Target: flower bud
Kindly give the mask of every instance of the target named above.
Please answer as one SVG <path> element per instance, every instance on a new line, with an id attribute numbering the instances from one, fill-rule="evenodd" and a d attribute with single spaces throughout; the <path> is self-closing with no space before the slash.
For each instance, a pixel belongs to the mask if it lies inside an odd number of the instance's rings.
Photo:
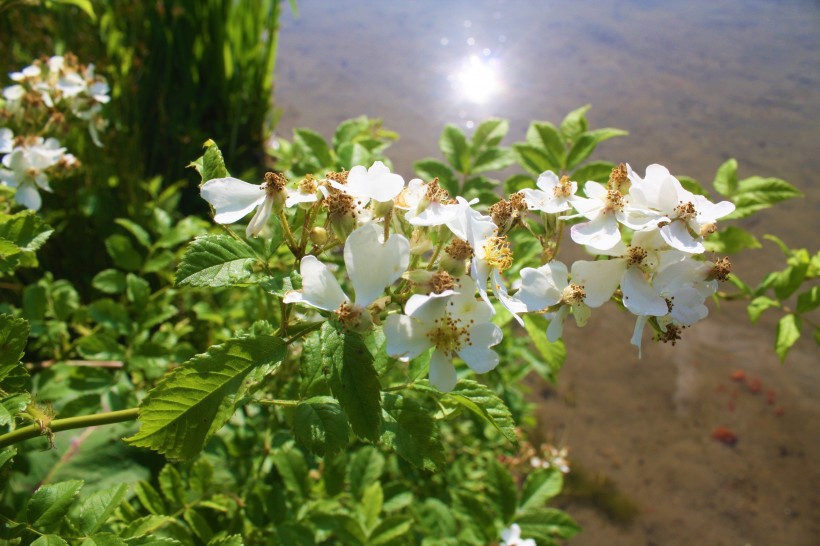
<path id="1" fill-rule="evenodd" d="M 325 228 L 319 226 L 315 226 L 309 233 L 309 238 L 312 243 L 317 246 L 321 246 L 325 244 L 328 239 L 328 234 Z"/>

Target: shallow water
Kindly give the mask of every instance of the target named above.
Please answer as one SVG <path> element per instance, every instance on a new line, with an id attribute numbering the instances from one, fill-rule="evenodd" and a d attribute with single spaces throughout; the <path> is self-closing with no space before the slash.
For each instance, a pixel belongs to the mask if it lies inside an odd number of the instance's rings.
<path id="1" fill-rule="evenodd" d="M 511 120 L 507 144 L 521 139 L 533 118 L 558 123 L 569 110 L 590 102 L 590 126 L 626 128 L 631 135 L 601 144 L 596 158 L 628 162 L 640 172 L 650 163 L 661 163 L 674 172 L 710 182 L 717 167 L 730 156 L 739 159 L 741 178 L 755 174 L 784 178 L 806 195 L 742 224 L 757 234 L 776 233 L 792 246 L 817 250 L 820 196 L 820 4 L 812 0 L 739 0 L 675 2 L 624 0 L 526 2 L 522 1 L 370 2 L 343 0 L 332 2 L 299 2 L 300 18 L 283 18 L 275 98 L 283 114 L 277 131 L 287 136 L 293 127 L 309 126 L 329 137 L 340 120 L 363 114 L 381 118 L 402 137 L 389 151 L 398 172 L 410 179 L 413 160 L 438 155 L 437 140 L 444 123 L 457 123 L 466 129 L 490 115 Z M 630 528 L 617 528 L 597 512 L 577 503 L 568 507 L 586 529 L 572 544 L 820 544 L 820 496 L 811 484 L 820 483 L 820 404 L 816 395 L 820 379 L 820 354 L 810 340 L 801 340 L 782 368 L 771 349 L 775 315 L 765 316 L 760 327 L 750 326 L 740 305 L 728 306 L 691 330 L 677 347 L 651 346 L 639 362 L 627 342 L 632 329 L 614 313 L 602 313 L 582 332 L 567 332 L 570 354 L 558 388 L 547 388 L 540 415 L 546 435 L 569 444 L 573 458 L 590 471 L 607 475 L 640 506 L 640 516 Z M 780 255 L 769 242 L 734 261 L 739 276 L 755 283 L 767 269 L 781 266 Z M 716 426 L 728 426 L 740 436 L 734 449 L 709 438 Z M 761 394 L 728 379 L 737 368 L 762 381 Z M 591 339 L 599 341 L 581 354 L 579 345 Z M 777 400 L 770 406 L 763 394 L 773 391 Z"/>

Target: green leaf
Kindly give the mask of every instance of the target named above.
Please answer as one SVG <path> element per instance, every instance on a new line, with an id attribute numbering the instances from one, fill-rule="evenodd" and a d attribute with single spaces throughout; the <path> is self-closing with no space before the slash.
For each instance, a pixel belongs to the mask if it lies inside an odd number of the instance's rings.
<path id="1" fill-rule="evenodd" d="M 212 346 L 207 353 L 196 356 L 166 376 L 141 402 L 139 419 L 142 424 L 139 432 L 125 441 L 134 446 L 151 448 L 173 459 L 185 459 L 193 457 L 203 448 L 205 441 L 229 419 L 240 400 L 244 379 L 256 369 L 268 372 L 280 363 L 286 352 L 286 347 L 281 340 L 270 336 L 259 336 L 230 340 L 220 345 Z"/>
<path id="2" fill-rule="evenodd" d="M 544 365 L 536 365 L 536 371 L 545 379 L 552 382 L 556 380 L 557 373 L 561 370 L 567 354 L 565 346 L 561 340 L 554 342 L 550 342 L 546 335 L 546 331 L 548 323 L 543 317 L 538 315 L 526 314 L 523 317 L 525 327 L 530 339 L 535 346 L 541 358 L 537 360 Z"/>
<path id="3" fill-rule="evenodd" d="M 126 291 L 129 302 L 133 303 L 133 308 L 139 312 L 143 311 L 148 304 L 151 292 L 150 284 L 146 280 L 131 273 L 129 273 L 126 280 L 127 284 L 127 289 Z"/>
<path id="4" fill-rule="evenodd" d="M 284 483 L 288 490 L 295 494 L 301 500 L 307 498 L 309 494 L 308 469 L 304 456 L 299 450 L 294 448 L 290 442 L 286 446 L 276 452 L 273 456 L 273 462 L 282 478 Z"/>
<path id="5" fill-rule="evenodd" d="M 349 430 L 347 418 L 336 399 L 326 396 L 317 396 L 299 403 L 295 410 L 293 420 L 293 429 L 296 439 L 303 445 L 318 455 L 332 454 L 342 450 L 347 447 Z"/>
<path id="6" fill-rule="evenodd" d="M 612 171 L 615 167 L 614 163 L 603 161 L 592 161 L 581 166 L 570 175 L 571 180 L 578 182 L 579 186 L 588 181 L 593 181 L 601 183 L 607 183 L 610 177 Z"/>
<path id="7" fill-rule="evenodd" d="M 543 509 L 524 512 L 520 514 L 516 517 L 516 522 L 520 525 L 522 532 L 522 536 L 531 537 L 539 541 L 551 542 L 555 539 L 568 539 L 580 532 L 580 528 L 568 514 L 556 509 Z"/>
<path id="8" fill-rule="evenodd" d="M 27 321 L 7 314 L 0 314 L 0 388 L 8 392 L 16 392 L 24 389 L 29 374 L 20 363 L 24 353 L 29 333 L 29 325 Z"/>
<path id="9" fill-rule="evenodd" d="M 213 536 L 213 531 L 205 517 L 194 509 L 186 509 L 183 514 L 183 518 L 193 531 L 196 536 L 205 543 L 209 542 Z"/>
<path id="10" fill-rule="evenodd" d="M 777 326 L 775 348 L 777 354 L 782 363 L 785 359 L 787 354 L 791 348 L 799 338 L 802 322 L 800 318 L 793 314 L 787 314 L 780 319 Z"/>
<path id="11" fill-rule="evenodd" d="M 243 540 L 241 535 L 237 534 L 232 534 L 234 535 L 229 535 L 211 539 L 206 546 L 243 546 Z M 300 543 L 292 543 L 296 546 Z M 292 544 L 286 541 L 285 544 Z"/>
<path id="12" fill-rule="evenodd" d="M 404 516 L 390 516 L 379 523 L 377 527 L 371 532 L 368 544 L 370 546 L 382 546 L 390 544 L 396 544 L 396 540 L 408 534 L 413 527 L 414 519 Z"/>
<path id="13" fill-rule="evenodd" d="M 356 519 L 346 514 L 337 514 L 315 513 L 311 515 L 311 520 L 318 529 L 335 533 L 337 541 L 346 546 L 364 546 L 367 542 L 366 534 L 361 525 Z"/>
<path id="14" fill-rule="evenodd" d="M 702 195 L 708 198 L 710 193 L 703 187 L 703 185 L 693 178 L 685 176 L 678 175 L 677 178 L 681 184 L 684 189 L 696 195 Z"/>
<path id="15" fill-rule="evenodd" d="M 528 144 L 517 143 L 512 146 L 514 156 L 519 165 L 536 177 L 548 170 L 555 172 L 561 171 L 561 166 L 557 164 L 555 159 L 550 157 L 542 150 Z"/>
<path id="16" fill-rule="evenodd" d="M 127 546 L 127 544 L 124 540 L 113 534 L 109 533 L 98 533 L 86 538 L 81 544 L 81 546 Z"/>
<path id="17" fill-rule="evenodd" d="M 345 169 L 349 170 L 358 165 L 367 166 L 373 163 L 372 159 L 373 155 L 369 150 L 359 143 L 352 143 L 348 142 L 341 145 L 337 148 L 337 155 L 339 159 L 340 166 Z"/>
<path id="18" fill-rule="evenodd" d="M 250 280 L 253 275 L 252 266 L 259 260 L 251 247 L 245 243 L 226 235 L 207 235 L 195 238 L 189 245 L 177 270 L 176 277 L 176 285 L 207 286 L 215 287 L 241 284 Z"/>
<path id="19" fill-rule="evenodd" d="M 68 543 L 64 539 L 57 535 L 49 534 L 47 535 L 43 535 L 41 536 L 31 543 L 31 546 L 68 546 Z"/>
<path id="20" fill-rule="evenodd" d="M 348 469 L 347 476 L 351 491 L 355 498 L 361 498 L 366 488 L 372 483 L 379 479 L 383 471 L 385 461 L 383 456 L 372 446 L 364 446 L 355 453 L 351 459 Z"/>
<path id="21" fill-rule="evenodd" d="M 150 249 L 152 245 L 151 238 L 149 234 L 144 228 L 133 221 L 125 218 L 119 218 L 114 221 L 127 231 L 146 249 Z"/>
<path id="22" fill-rule="evenodd" d="M 563 138 L 557 129 L 550 122 L 533 121 L 528 128 L 526 135 L 526 143 L 544 153 L 556 167 L 554 170 L 556 173 L 564 167 L 566 156 L 566 147 Z"/>
<path id="23" fill-rule="evenodd" d="M 143 259 L 141 254 L 136 250 L 128 237 L 124 235 L 114 234 L 105 239 L 105 245 L 108 252 L 116 266 L 127 271 L 136 271 L 140 269 Z"/>
<path id="24" fill-rule="evenodd" d="M 610 128 L 604 128 L 581 134 L 573 144 L 567 157 L 566 166 L 569 169 L 573 169 L 591 155 L 599 143 L 614 137 L 627 135 L 629 133 L 620 129 Z"/>
<path id="25" fill-rule="evenodd" d="M 168 516 L 154 515 L 149 515 L 137 519 L 130 522 L 125 529 L 119 532 L 122 538 L 127 539 L 153 535 L 158 530 L 173 521 L 175 519 Z"/>
<path id="26" fill-rule="evenodd" d="M 12 243 L 24 252 L 32 253 L 39 249 L 51 235 L 54 231 L 52 227 L 47 224 L 33 211 L 23 211 L 12 215 L 0 214 L 0 238 L 4 239 Z"/>
<path id="27" fill-rule="evenodd" d="M 503 139 L 509 129 L 509 122 L 504 119 L 491 118 L 484 121 L 476 128 L 472 138 L 472 154 L 475 155 L 483 149 L 497 146 Z"/>
<path id="28" fill-rule="evenodd" d="M 205 149 L 204 154 L 196 161 L 188 165 L 194 167 L 201 176 L 201 183 L 217 178 L 224 178 L 230 176 L 226 168 L 222 154 L 220 150 L 214 141 L 209 139 L 202 145 Z"/>
<path id="29" fill-rule="evenodd" d="M 92 286 L 99 291 L 109 294 L 119 294 L 126 290 L 126 277 L 124 273 L 115 269 L 107 269 L 98 273 L 92 280 Z"/>
<path id="30" fill-rule="evenodd" d="M 333 147 L 338 151 L 341 145 L 347 143 L 352 143 L 358 137 L 368 130 L 368 120 L 366 116 L 360 116 L 358 117 L 342 121 L 337 127 L 332 140 Z"/>
<path id="31" fill-rule="evenodd" d="M 445 395 L 443 399 L 464 407 L 495 428 L 514 445 L 518 444 L 515 428 L 515 423 L 509 410 L 502 400 L 489 388 L 472 380 L 461 379 L 453 391 Z"/>
<path id="32" fill-rule="evenodd" d="M 511 195 L 523 189 L 535 187 L 536 181 L 531 176 L 523 174 L 516 174 L 508 178 L 504 183 L 504 191 L 507 195 Z"/>
<path id="33" fill-rule="evenodd" d="M 738 165 L 736 160 L 732 158 L 722 164 L 717 170 L 713 184 L 716 191 L 722 195 L 730 198 L 734 196 L 738 188 L 738 180 L 737 173 Z"/>
<path id="34" fill-rule="evenodd" d="M 562 136 L 565 141 L 573 142 L 583 133 L 587 131 L 588 127 L 588 123 L 586 117 L 586 113 L 592 106 L 588 104 L 570 112 L 564 119 L 561 124 L 560 129 Z"/>
<path id="35" fill-rule="evenodd" d="M 135 494 L 144 508 L 154 515 L 161 516 L 166 513 L 166 505 L 162 498 L 155 488 L 145 481 L 140 481 L 135 484 Z"/>
<path id="36" fill-rule="evenodd" d="M 511 165 L 515 162 L 515 157 L 509 148 L 488 148 L 474 158 L 473 164 L 471 172 L 475 174 L 488 171 L 503 169 Z"/>
<path id="37" fill-rule="evenodd" d="M 817 308 L 820 303 L 820 286 L 813 286 L 808 290 L 798 295 L 796 309 L 796 313 L 808 313 Z"/>
<path id="38" fill-rule="evenodd" d="M 181 476 L 177 470 L 170 464 L 166 464 L 161 471 L 158 477 L 158 482 L 161 490 L 165 498 L 172 503 L 173 508 L 185 506 L 185 487 Z"/>
<path id="39" fill-rule="evenodd" d="M 410 398 L 404 397 L 398 394 L 386 393 L 383 396 L 383 420 L 381 441 L 389 447 L 396 450 L 398 454 L 416 467 L 431 471 L 442 469 L 445 463 L 444 449 L 440 440 L 436 423 L 429 411 Z"/>
<path id="40" fill-rule="evenodd" d="M 518 500 L 516 487 L 512 476 L 507 468 L 499 463 L 496 459 L 490 461 L 487 473 L 487 481 L 489 488 L 488 494 L 490 498 L 496 506 L 501 519 L 505 526 L 510 525 L 515 514 Z"/>
<path id="41" fill-rule="evenodd" d="M 92 1 L 90 0 L 51 0 L 49 1 L 58 4 L 70 5 L 78 7 L 81 10 L 93 21 L 91 22 L 96 22 L 96 15 L 94 11 Z"/>
<path id="42" fill-rule="evenodd" d="M 59 483 L 44 485 L 36 490 L 29 501 L 26 510 L 26 521 L 40 532 L 47 532 L 58 529 L 62 519 L 68 512 L 83 484 L 82 480 L 72 480 Z"/>
<path id="43" fill-rule="evenodd" d="M 763 247 L 757 238 L 749 232 L 742 228 L 735 226 L 729 226 L 721 230 L 711 234 L 704 242 L 704 246 L 707 251 L 724 254 L 734 254 L 746 249 L 757 249 Z"/>
<path id="44" fill-rule="evenodd" d="M 544 508 L 548 500 L 556 496 L 561 492 L 563 485 L 563 476 L 560 471 L 553 469 L 539 469 L 528 474 L 522 489 L 521 499 L 519 507 L 519 511 L 526 511 Z"/>
<path id="45" fill-rule="evenodd" d="M 304 128 L 294 129 L 294 143 L 298 145 L 309 157 L 309 159 L 320 167 L 331 168 L 335 167 L 331 154 L 330 148 L 324 138 L 317 132 Z"/>
<path id="46" fill-rule="evenodd" d="M 330 368 L 329 383 L 332 393 L 339 401 L 348 418 L 354 433 L 359 437 L 375 441 L 378 437 L 381 423 L 380 386 L 377 373 L 373 365 L 373 358 L 359 333 L 345 331 L 338 323 L 327 322 L 322 325 L 320 335 L 323 366 Z"/>
<path id="47" fill-rule="evenodd" d="M 78 520 L 78 526 L 81 532 L 86 535 L 90 535 L 98 531 L 119 506 L 124 499 L 128 489 L 128 484 L 121 484 L 114 487 L 96 492 L 84 499 L 80 505 Z"/>
<path id="48" fill-rule="evenodd" d="M 103 325 L 121 334 L 128 334 L 131 330 L 131 319 L 125 307 L 117 302 L 109 298 L 105 298 L 94 301 L 89 307 L 91 318 L 97 323 Z"/>
<path id="49" fill-rule="evenodd" d="M 458 195 L 460 190 L 459 184 L 453 171 L 449 166 L 437 160 L 428 158 L 415 162 L 413 166 L 416 175 L 426 182 L 431 182 L 433 179 L 438 178 L 440 186 L 450 193 L 451 196 Z"/>
<path id="50" fill-rule="evenodd" d="M 457 126 L 450 124 L 446 124 L 439 141 L 439 146 L 444 156 L 453 168 L 459 173 L 466 174 L 470 174 L 470 149 L 465 135 Z"/>
<path id="51" fill-rule="evenodd" d="M 736 211 L 724 217 L 724 220 L 744 218 L 756 212 L 770 207 L 774 204 L 803 195 L 796 188 L 784 180 L 776 178 L 766 178 L 755 176 L 738 182 L 737 191 L 732 200 L 736 206 Z"/>
<path id="52" fill-rule="evenodd" d="M 750 301 L 747 310 L 750 322 L 755 323 L 759 318 L 764 310 L 774 307 L 780 307 L 780 302 L 765 296 L 759 296 Z"/>

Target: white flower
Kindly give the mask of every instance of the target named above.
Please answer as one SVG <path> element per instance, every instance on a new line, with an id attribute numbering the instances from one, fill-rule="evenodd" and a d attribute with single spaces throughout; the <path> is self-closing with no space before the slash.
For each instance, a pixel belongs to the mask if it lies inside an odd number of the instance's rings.
<path id="1" fill-rule="evenodd" d="M 615 246 L 621 239 L 619 223 L 636 230 L 644 229 L 653 217 L 650 213 L 632 205 L 629 196 L 623 195 L 618 189 L 610 189 L 595 182 L 587 182 L 584 187 L 587 198 L 576 197 L 572 203 L 578 214 L 570 217 L 585 216 L 589 221 L 572 226 L 570 233 L 573 241 L 582 245 L 587 245 L 598 250 L 607 250 Z"/>
<path id="2" fill-rule="evenodd" d="M 346 185 L 331 180 L 331 185 L 337 189 L 362 200 L 362 205 L 366 205 L 369 200 L 380 202 L 387 202 L 393 200 L 402 190 L 405 182 L 401 176 L 390 172 L 389 168 L 380 161 L 376 161 L 368 170 L 363 166 L 355 166 L 348 172 Z"/>
<path id="3" fill-rule="evenodd" d="M 437 181 L 426 183 L 419 179 L 412 179 L 396 198 L 396 208 L 406 210 L 405 219 L 411 224 L 417 226 L 437 226 L 445 224 L 455 218 L 461 205 L 450 201 L 448 193 L 440 187 Z"/>
<path id="4" fill-rule="evenodd" d="M 659 227 L 661 235 L 669 245 L 683 252 L 692 253 L 703 253 L 705 249 L 702 243 L 702 237 L 714 231 L 716 220 L 735 211 L 735 205 L 727 200 L 714 204 L 701 195 L 696 195 L 684 189 L 679 181 L 663 166 L 654 164 L 647 167 L 645 178 L 641 178 L 628 167 L 628 173 L 631 183 L 630 194 L 638 207 L 655 211 L 654 225 Z"/>
<path id="5" fill-rule="evenodd" d="M 289 208 L 295 205 L 315 203 L 319 199 L 319 195 L 323 195 L 318 190 L 318 183 L 312 176 L 308 176 L 301 181 L 298 186 L 296 192 L 289 192 L 284 205 Z"/>
<path id="6" fill-rule="evenodd" d="M 514 524 L 509 528 L 504 530 L 501 535 L 502 541 L 500 546 L 537 546 L 537 545 L 534 539 L 525 539 L 521 538 L 521 529 L 518 524 Z"/>
<path id="7" fill-rule="evenodd" d="M 53 138 L 45 140 L 41 137 L 32 137 L 26 139 L 22 144 L 15 146 L 2 159 L 2 164 L 4 168 L 0 168 L 0 182 L 8 186 L 17 188 L 15 195 L 15 200 L 28 209 L 37 210 L 42 206 L 42 200 L 38 190 L 52 191 L 46 173 L 48 169 L 58 164 L 64 156 L 66 149 L 60 146 L 59 141 Z M 0 146 L 6 151 L 10 145 L 8 141 L 13 135 L 6 129 L 0 136 Z"/>
<path id="8" fill-rule="evenodd" d="M 397 280 L 407 268 L 409 264 L 409 243 L 406 238 L 398 234 L 391 234 L 386 242 L 383 238 L 383 228 L 375 224 L 367 224 L 351 232 L 346 241 L 344 251 L 344 259 L 347 273 L 353 285 L 355 300 L 352 305 L 336 279 L 326 266 L 313 255 L 304 256 L 301 261 L 302 290 L 288 292 L 284 298 L 284 303 L 303 303 L 327 311 L 335 311 L 343 323 L 347 321 L 352 325 L 362 319 L 366 319 L 365 308 L 372 303 L 384 292 L 385 288 Z"/>
<path id="9" fill-rule="evenodd" d="M 573 203 L 578 199 L 575 195 L 578 187 L 577 183 L 565 177 L 559 178 L 553 171 L 546 171 L 538 177 L 536 184 L 539 189 L 525 189 L 521 190 L 529 209 L 542 211 L 548 213 L 558 213 L 570 209 Z"/>
<path id="10" fill-rule="evenodd" d="M 246 236 L 255 236 L 259 234 L 266 224 L 275 206 L 281 207 L 286 198 L 285 180 L 283 176 L 270 173 L 266 176 L 266 181 L 260 185 L 254 185 L 232 177 L 218 178 L 209 180 L 200 187 L 201 196 L 212 205 L 215 211 L 214 221 L 221 224 L 232 224 L 245 216 L 256 207 L 256 213 L 246 228 Z"/>
<path id="11" fill-rule="evenodd" d="M 547 332 L 548 339 L 553 343 L 562 336 L 563 322 L 571 309 L 577 325 L 583 328 L 591 314 L 590 309 L 601 306 L 611 297 L 618 285 L 620 265 L 611 259 L 599 261 L 577 261 L 573 263 L 571 273 L 572 283 L 569 282 L 566 265 L 556 260 L 538 268 L 524 268 L 521 272 L 521 288 L 516 294 L 516 298 L 523 303 L 528 311 L 540 311 L 557 304 L 562 304 L 551 320 Z"/>
<path id="12" fill-rule="evenodd" d="M 409 361 L 430 348 L 434 348 L 430 361 L 430 383 L 443 392 L 450 392 L 456 386 L 457 376 L 452 361 L 457 355 L 476 373 L 485 373 L 498 366 L 499 356 L 489 348 L 501 342 L 502 334 L 500 328 L 490 322 L 494 310 L 485 302 L 475 298 L 475 284 L 468 278 L 462 278 L 460 290 L 450 295 L 413 295 L 405 305 L 405 315 L 389 315 L 384 323 L 387 354 L 403 361 Z"/>

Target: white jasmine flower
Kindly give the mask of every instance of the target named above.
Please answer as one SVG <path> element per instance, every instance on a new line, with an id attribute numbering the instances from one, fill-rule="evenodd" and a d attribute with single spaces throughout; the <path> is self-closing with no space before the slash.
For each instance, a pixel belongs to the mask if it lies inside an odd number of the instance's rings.
<path id="1" fill-rule="evenodd" d="M 284 303 L 303 303 L 327 311 L 335 311 L 341 321 L 350 327 L 355 328 L 364 322 L 365 326 L 369 325 L 369 317 L 365 311 L 366 307 L 372 303 L 384 292 L 385 288 L 397 280 L 407 268 L 409 264 L 409 243 L 406 238 L 398 234 L 391 234 L 386 242 L 383 237 L 383 228 L 375 224 L 367 224 L 351 232 L 346 241 L 344 251 L 344 259 L 347 273 L 353 285 L 356 299 L 352 303 L 328 268 L 314 256 L 310 255 L 302 257 L 300 271 L 303 281 L 302 290 L 288 292 L 284 298 Z"/>
<path id="2" fill-rule="evenodd" d="M 735 205 L 727 200 L 714 204 L 701 195 L 696 195 L 684 189 L 679 181 L 663 166 L 654 164 L 647 167 L 645 178 L 641 178 L 628 167 L 628 173 L 631 183 L 630 194 L 638 207 L 655 211 L 654 225 L 659 227 L 661 235 L 669 245 L 683 252 L 692 253 L 703 253 L 705 249 L 702 243 L 702 238 L 715 230 L 716 220 L 735 211 Z"/>
<path id="3" fill-rule="evenodd" d="M 558 213 L 570 209 L 573 203 L 578 199 L 575 195 L 578 187 L 577 183 L 565 176 L 560 178 L 552 171 L 546 171 L 538 177 L 536 184 L 539 189 L 525 189 L 521 190 L 529 210 L 537 210 L 548 213 Z"/>
<path id="4" fill-rule="evenodd" d="M 257 236 L 265 226 L 271 214 L 277 206 L 280 210 L 286 198 L 287 192 L 285 188 L 286 181 L 283 176 L 272 173 L 267 173 L 265 182 L 260 185 L 254 185 L 232 177 L 219 178 L 209 180 L 200 187 L 201 196 L 212 205 L 215 211 L 214 221 L 221 224 L 232 224 L 245 216 L 256 207 L 256 213 L 246 228 L 246 236 Z"/>
<path id="5" fill-rule="evenodd" d="M 514 524 L 509 528 L 504 530 L 501 535 L 502 541 L 500 546 L 537 546 L 537 545 L 534 539 L 523 539 L 521 536 L 521 529 L 518 524 Z"/>
<path id="6" fill-rule="evenodd" d="M 333 187 L 362 200 L 362 205 L 366 205 L 369 200 L 380 202 L 388 202 L 394 199 L 402 190 L 404 186 L 404 179 L 399 175 L 390 172 L 389 168 L 380 161 L 376 161 L 368 170 L 363 166 L 355 166 L 348 172 L 346 185 L 331 180 Z"/>
<path id="7" fill-rule="evenodd" d="M 414 295 L 406 302 L 404 315 L 389 315 L 385 322 L 386 350 L 389 355 L 406 362 L 432 347 L 433 351 L 430 362 L 430 383 L 443 392 L 450 392 L 456 386 L 457 376 L 451 360 L 458 356 L 477 373 L 485 373 L 498 366 L 499 356 L 489 348 L 499 343 L 503 335 L 499 327 L 490 322 L 494 310 L 485 302 L 475 298 L 475 284 L 468 278 L 463 278 L 460 290 L 445 297 L 441 295 Z"/>

